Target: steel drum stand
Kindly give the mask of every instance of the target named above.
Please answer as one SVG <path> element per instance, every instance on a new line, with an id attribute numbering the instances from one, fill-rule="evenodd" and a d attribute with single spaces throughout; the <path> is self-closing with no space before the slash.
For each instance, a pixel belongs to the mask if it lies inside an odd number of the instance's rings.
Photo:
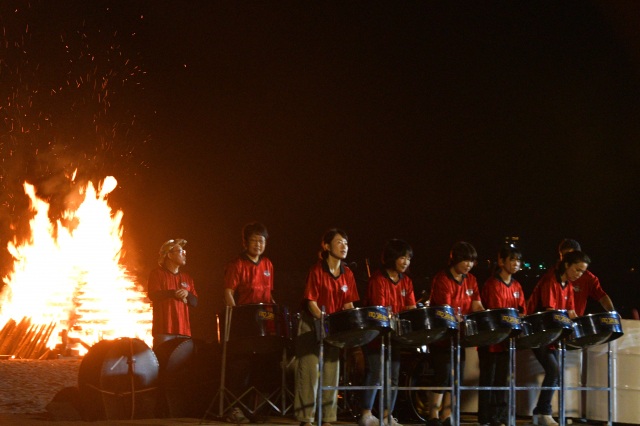
<path id="1" fill-rule="evenodd" d="M 565 339 L 561 339 L 558 343 L 558 349 L 560 352 L 560 357 L 559 392 L 558 398 L 559 408 L 559 424 L 562 426 L 566 425 L 566 407 L 565 394 L 566 388 L 565 377 L 566 355 L 566 350 Z"/>
<path id="2" fill-rule="evenodd" d="M 326 388 L 323 385 L 324 352 L 325 324 L 325 307 L 323 306 L 321 310 L 320 327 L 320 331 L 319 335 L 320 339 L 318 361 L 318 385 L 316 399 L 316 412 L 318 419 L 318 425 L 322 425 L 323 390 Z"/>
<path id="3" fill-rule="evenodd" d="M 487 390 L 491 391 L 498 390 L 508 391 L 508 399 L 507 403 L 508 415 L 508 426 L 514 426 L 516 422 L 515 377 L 516 368 L 515 345 L 515 337 L 509 337 L 508 362 L 508 382 L 506 386 L 464 386 L 459 382 L 457 388 L 458 395 L 457 402 L 461 401 L 460 392 L 462 390 L 474 390 L 483 391 Z M 459 402 L 456 406 L 456 418 L 461 419 L 460 409 L 460 405 Z M 458 362 L 457 366 L 458 372 L 458 377 L 460 377 L 460 366 Z M 458 345 L 458 352 L 460 349 L 460 345 Z"/>
<path id="4" fill-rule="evenodd" d="M 343 413 L 347 413 L 351 415 L 351 417 L 355 419 L 357 417 L 357 413 L 353 409 L 359 407 L 355 407 L 350 403 L 348 390 L 354 389 L 352 385 L 346 385 L 347 383 L 351 383 L 350 380 L 351 379 L 347 368 L 348 364 L 347 351 L 343 350 L 341 353 L 341 358 L 340 367 L 341 373 L 340 378 L 341 382 L 345 384 L 345 390 L 338 402 L 338 412 L 342 411 Z M 340 399 L 342 399 L 342 406 L 340 406 Z"/>
<path id="5" fill-rule="evenodd" d="M 247 412 L 253 414 L 260 408 L 267 404 L 281 414 L 285 414 L 291 406 L 286 406 L 286 375 L 284 370 L 284 366 L 286 362 L 286 347 L 284 344 L 282 351 L 281 378 L 282 382 L 280 387 L 267 396 L 260 392 L 255 386 L 251 386 L 240 395 L 237 396 L 225 386 L 226 376 L 227 346 L 229 340 L 230 334 L 233 307 L 225 306 L 225 325 L 223 335 L 223 342 L 221 366 L 220 385 L 219 389 L 209 405 L 200 423 L 201 424 L 212 414 L 215 403 L 218 402 L 218 407 L 217 418 L 223 419 L 224 413 L 238 405 L 242 406 Z M 251 409 L 241 399 L 253 393 L 254 393 L 262 399 L 261 403 Z M 271 399 L 280 396 L 281 407 L 278 407 Z"/>
<path id="6" fill-rule="evenodd" d="M 608 426 L 612 426 L 612 416 L 613 399 L 612 384 L 612 353 L 610 341 L 608 342 L 607 361 L 607 375 L 608 385 L 604 387 L 590 386 L 584 386 L 570 387 L 566 386 L 564 375 L 566 359 L 566 345 L 564 339 L 557 342 L 559 354 L 559 368 L 560 372 L 559 379 L 559 385 L 551 387 L 535 386 L 516 386 L 516 375 L 515 338 L 509 338 L 509 383 L 507 387 L 462 386 L 458 381 L 460 377 L 460 363 L 456 362 L 454 387 L 456 396 L 455 401 L 452 397 L 452 407 L 455 402 L 455 410 L 452 409 L 452 425 L 459 425 L 460 413 L 460 390 L 509 390 L 508 407 L 508 413 L 509 425 L 512 426 L 516 424 L 516 405 L 515 392 L 522 390 L 558 390 L 559 417 L 559 425 L 566 426 L 565 405 L 565 392 L 574 390 L 597 391 L 607 391 L 608 395 Z M 400 387 L 397 389 L 406 390 L 429 389 L 444 389 L 442 388 L 412 387 Z M 460 359 L 460 343 L 456 347 L 456 361 Z"/>
<path id="7" fill-rule="evenodd" d="M 388 339 L 388 334 L 382 338 L 380 358 L 381 362 L 381 385 L 361 386 L 346 385 L 340 386 L 323 386 L 324 355 L 325 321 L 325 307 L 323 306 L 321 310 L 321 317 L 319 322 L 320 328 L 319 339 L 320 337 L 318 371 L 318 384 L 316 400 L 316 412 L 318 420 L 318 425 L 322 425 L 322 417 L 323 391 L 328 390 L 355 390 L 378 389 L 381 394 L 379 401 L 380 416 L 382 417 L 384 402 L 388 402 L 389 398 L 387 394 L 390 387 L 386 385 L 388 376 L 388 365 L 384 361 L 388 351 L 385 350 L 385 339 Z"/>
<path id="8" fill-rule="evenodd" d="M 225 318 L 223 334 L 223 341 L 221 365 L 220 384 L 218 391 L 213 398 L 200 422 L 201 425 L 213 411 L 214 406 L 217 400 L 219 402 L 217 416 L 218 419 L 222 419 L 226 410 L 236 403 L 243 395 L 236 397 L 230 390 L 225 387 L 226 373 L 227 344 L 229 336 L 231 318 L 232 316 L 232 308 L 229 306 L 225 306 Z M 227 393 L 231 395 L 233 399 L 225 409 L 225 402 L 227 399 Z"/>
<path id="9" fill-rule="evenodd" d="M 608 391 L 608 398 L 609 407 L 608 418 L 608 426 L 612 426 L 612 413 L 611 409 L 613 403 L 612 399 L 611 384 L 612 380 L 611 375 L 612 360 L 611 362 L 611 350 L 609 345 L 608 358 L 608 387 L 588 387 L 584 386 L 570 387 L 566 386 L 565 375 L 566 353 L 566 343 L 564 338 L 557 342 L 559 354 L 559 368 L 560 372 L 559 377 L 559 385 L 550 387 L 536 386 L 525 386 L 519 387 L 514 385 L 515 381 L 515 373 L 514 373 L 511 387 L 512 389 L 511 394 L 519 390 L 558 390 L 559 426 L 566 426 L 566 415 L 565 392 L 568 390 L 595 390 Z M 510 394 L 510 403 L 513 404 L 510 408 L 510 421 L 515 420 L 515 416 L 511 416 L 512 411 L 515 415 L 515 400 Z"/>
<path id="10" fill-rule="evenodd" d="M 280 414 L 284 415 L 293 410 L 293 400 L 295 396 L 293 391 L 290 390 L 287 386 L 287 376 L 286 378 L 287 371 L 288 359 L 288 355 L 286 347 L 284 347 L 282 352 L 281 367 L 281 385 L 280 389 L 276 389 L 272 395 L 275 397 L 279 390 L 280 408 L 274 406 L 269 402 L 273 409 Z M 291 400 L 288 403 L 287 397 Z"/>
<path id="11" fill-rule="evenodd" d="M 509 361 L 508 400 L 508 425 L 516 425 L 516 400 L 515 396 L 516 378 L 516 349 L 515 338 L 513 337 L 509 339 Z"/>
<path id="12" fill-rule="evenodd" d="M 515 338 L 510 338 L 509 352 L 510 374 L 509 387 L 467 387 L 467 389 L 497 389 L 495 390 L 505 389 L 509 390 L 509 411 L 508 415 L 509 421 L 509 426 L 516 425 L 516 407 L 515 392 L 522 390 L 558 390 L 559 418 L 559 426 L 566 426 L 565 411 L 565 385 L 564 374 L 565 354 L 564 341 L 562 340 L 555 343 L 559 346 L 560 357 L 559 360 L 559 385 L 547 387 L 545 386 L 516 386 Z"/>
<path id="13" fill-rule="evenodd" d="M 461 344 L 462 340 L 460 327 L 458 327 L 457 342 L 455 346 L 455 360 L 452 356 L 452 362 L 454 362 L 455 370 L 454 379 L 452 383 L 455 390 L 452 394 L 451 405 L 451 422 L 452 426 L 459 426 L 461 417 L 460 410 L 461 392 L 462 388 L 460 367 L 461 355 Z"/>
<path id="14" fill-rule="evenodd" d="M 456 343 L 456 336 L 452 335 L 450 338 L 450 360 L 452 368 L 450 372 L 451 386 L 446 387 L 438 386 L 389 386 L 389 390 L 406 391 L 424 390 L 429 391 L 442 390 L 451 392 L 451 405 L 452 403 L 451 416 L 452 426 L 458 426 L 459 412 L 459 389 L 457 389 L 457 385 L 460 371 L 458 362 L 459 356 L 459 344 Z M 454 402 L 458 408 L 457 411 L 453 409 Z M 457 338 L 459 343 L 459 330 L 458 330 Z M 433 407 L 429 407 L 430 411 Z"/>
<path id="15" fill-rule="evenodd" d="M 607 342 L 607 386 L 586 386 L 586 383 L 580 386 L 572 387 L 566 387 L 565 390 L 575 391 L 573 390 L 582 391 L 606 391 L 608 399 L 607 424 L 608 426 L 612 426 L 613 411 L 613 403 L 614 405 L 612 388 L 613 378 L 613 373 L 612 375 L 613 366 L 611 342 Z M 582 357 L 586 355 L 585 351 L 588 347 L 580 349 Z M 582 364 L 580 370 L 582 381 Z"/>
<path id="16" fill-rule="evenodd" d="M 384 424 L 384 406 L 388 407 L 387 425 L 392 425 L 391 394 L 392 390 L 391 379 L 392 347 L 390 333 L 388 333 L 382 337 L 381 358 L 381 373 L 380 377 L 383 388 L 380 393 L 378 408 L 380 421 Z M 385 351 L 385 338 L 387 342 L 386 346 L 387 351 Z"/>

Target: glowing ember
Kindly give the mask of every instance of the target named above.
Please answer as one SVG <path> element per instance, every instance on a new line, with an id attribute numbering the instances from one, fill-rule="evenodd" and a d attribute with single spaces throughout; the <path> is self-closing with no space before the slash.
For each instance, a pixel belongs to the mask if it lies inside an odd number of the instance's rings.
<path id="1" fill-rule="evenodd" d="M 60 334 L 66 330 L 70 339 L 78 338 L 89 347 L 100 340 L 121 337 L 137 337 L 151 345 L 151 309 L 141 288 L 134 283 L 130 275 L 121 263 L 122 251 L 122 210 L 113 214 L 105 198 L 116 186 L 116 178 L 107 177 L 97 191 L 90 182 L 81 194 L 83 200 L 76 210 L 65 212 L 62 220 L 53 224 L 49 218 L 49 204 L 36 197 L 34 187 L 25 183 L 24 188 L 31 201 L 31 209 L 35 216 L 30 220 L 31 238 L 20 246 L 16 241 L 8 243 L 8 250 L 15 259 L 13 272 L 4 278 L 5 285 L 0 294 L 0 327 L 11 319 L 18 322 L 25 317 L 31 317 L 31 324 L 46 325 L 55 323 L 55 331 L 51 333 L 46 347 L 52 348 L 61 341 Z"/>

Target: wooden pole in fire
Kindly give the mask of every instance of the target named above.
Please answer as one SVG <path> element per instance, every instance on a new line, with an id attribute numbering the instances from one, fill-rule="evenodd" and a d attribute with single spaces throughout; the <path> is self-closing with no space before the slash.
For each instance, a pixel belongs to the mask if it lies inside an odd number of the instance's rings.
<path id="1" fill-rule="evenodd" d="M 40 340 L 46 326 L 41 324 L 42 325 L 35 325 L 34 332 L 29 340 L 25 344 L 21 349 L 20 357 L 26 359 L 31 359 L 31 355 Z"/>
<path id="2" fill-rule="evenodd" d="M 48 331 L 48 324 L 42 324 L 36 327 L 37 330 L 28 343 L 21 354 L 23 358 L 30 359 L 36 358 L 34 355 L 40 346 L 43 338 L 45 338 Z"/>
<path id="3" fill-rule="evenodd" d="M 9 344 L 9 337 L 15 329 L 17 325 L 14 319 L 9 319 L 5 324 L 0 334 L 0 355 L 7 355 L 6 348 Z"/>
<path id="4" fill-rule="evenodd" d="M 0 340 L 4 340 L 11 330 L 14 328 L 16 324 L 14 319 L 10 318 L 5 324 L 0 332 Z"/>
<path id="5" fill-rule="evenodd" d="M 13 331 L 9 337 L 7 346 L 6 351 L 7 354 L 16 355 L 16 349 L 20 346 L 23 341 L 25 335 L 29 332 L 29 328 L 31 327 L 31 321 L 29 317 L 24 317 Z"/>
<path id="6" fill-rule="evenodd" d="M 25 352 L 28 352 L 28 349 L 31 343 L 38 332 L 37 329 L 37 325 L 32 325 L 27 333 L 23 335 L 22 339 L 19 344 L 17 348 L 14 352 L 15 356 L 21 358 L 25 358 Z"/>
<path id="7" fill-rule="evenodd" d="M 34 349 L 29 356 L 30 359 L 36 359 L 40 358 L 47 348 L 47 344 L 49 340 L 52 333 L 56 326 L 56 322 L 51 322 L 46 328 L 46 329 L 37 343 Z"/>
<path id="8" fill-rule="evenodd" d="M 11 348 L 12 350 L 13 341 L 15 340 L 17 331 L 19 324 L 15 323 L 15 320 L 11 320 L 13 324 L 6 323 L 9 327 L 7 331 L 7 335 L 2 343 L 2 346 L 0 346 L 0 350 L 2 354 L 12 354 Z"/>

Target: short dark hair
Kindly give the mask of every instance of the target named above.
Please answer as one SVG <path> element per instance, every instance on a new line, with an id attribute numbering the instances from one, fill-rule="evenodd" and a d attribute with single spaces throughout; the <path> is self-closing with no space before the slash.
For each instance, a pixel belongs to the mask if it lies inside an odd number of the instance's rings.
<path id="1" fill-rule="evenodd" d="M 262 223 L 256 222 L 252 222 L 244 225 L 242 232 L 243 241 L 246 245 L 252 235 L 257 235 L 262 236 L 266 239 L 268 239 L 268 232 L 266 227 Z"/>
<path id="2" fill-rule="evenodd" d="M 475 248 L 470 243 L 462 241 L 457 241 L 452 247 L 450 252 L 449 261 L 449 265 L 452 266 L 460 262 L 465 261 L 477 261 L 477 252 Z"/>
<path id="3" fill-rule="evenodd" d="M 395 269 L 395 263 L 397 259 L 403 256 L 407 256 L 412 257 L 413 253 L 411 246 L 405 241 L 398 239 L 390 239 L 385 245 L 382 255 L 382 263 L 385 268 L 391 269 Z"/>
<path id="4" fill-rule="evenodd" d="M 558 268 L 558 273 L 563 274 L 567 271 L 567 267 L 573 264 L 585 262 L 588 266 L 591 262 L 591 260 L 588 255 L 581 251 L 575 250 L 565 254 Z"/>
<path id="5" fill-rule="evenodd" d="M 513 258 L 518 260 L 522 260 L 522 254 L 520 250 L 513 245 L 509 244 L 504 244 L 500 249 L 498 253 L 498 258 L 503 260 L 507 260 Z"/>
<path id="6" fill-rule="evenodd" d="M 319 256 L 322 259 L 326 259 L 328 256 L 328 252 L 324 248 L 324 244 L 331 244 L 333 238 L 337 235 L 341 235 L 344 239 L 348 241 L 348 237 L 345 231 L 339 228 L 331 228 L 325 232 L 322 238 Z"/>
<path id="7" fill-rule="evenodd" d="M 564 238 L 560 243 L 558 247 L 558 253 L 562 253 L 566 251 L 581 251 L 581 247 L 579 243 L 575 240 L 574 239 Z"/>

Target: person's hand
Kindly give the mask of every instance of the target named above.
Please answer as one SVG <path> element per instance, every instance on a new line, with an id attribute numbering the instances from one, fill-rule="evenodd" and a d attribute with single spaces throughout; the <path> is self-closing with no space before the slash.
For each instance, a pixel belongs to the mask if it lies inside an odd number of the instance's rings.
<path id="1" fill-rule="evenodd" d="M 175 291 L 175 298 L 184 301 L 186 304 L 186 299 L 188 295 L 188 291 L 185 289 L 180 289 Z"/>

